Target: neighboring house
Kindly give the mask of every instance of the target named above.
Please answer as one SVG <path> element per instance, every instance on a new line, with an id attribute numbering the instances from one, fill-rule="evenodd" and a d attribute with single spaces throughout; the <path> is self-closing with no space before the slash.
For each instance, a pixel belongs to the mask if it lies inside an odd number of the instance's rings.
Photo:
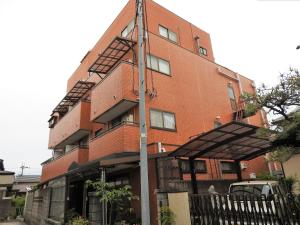
<path id="1" fill-rule="evenodd" d="M 5 199 L 3 198 L 9 197 L 12 190 L 13 184 L 15 180 L 15 176 L 14 178 L 15 172 L 5 171 L 4 167 L 4 163 L 2 159 L 0 159 L 0 199 Z"/>
<path id="2" fill-rule="evenodd" d="M 34 186 L 37 186 L 40 182 L 40 175 L 18 175 L 17 177 L 16 175 L 15 181 L 13 185 L 13 189 L 17 194 L 18 195 L 25 195 L 27 191 L 31 190 Z"/>
<path id="3" fill-rule="evenodd" d="M 296 149 L 294 153 L 291 158 L 289 158 L 285 163 L 284 161 L 283 165 L 285 176 L 290 177 L 294 177 L 296 180 L 296 182 L 294 186 L 294 192 L 298 194 L 300 194 L 300 149 Z"/>
<path id="4" fill-rule="evenodd" d="M 0 161 L 0 220 L 2 216 L 3 217 L 9 216 L 11 211 L 11 199 L 12 189 L 14 181 L 14 172 L 6 171 L 5 172 L 3 160 L 1 158 Z"/>
<path id="5" fill-rule="evenodd" d="M 42 163 L 41 189 L 33 195 L 37 199 L 45 195 L 44 204 L 48 204 L 49 209 L 43 218 L 64 222 L 68 210 L 74 209 L 77 213 L 89 217 L 88 212 L 99 212 L 93 208 L 91 199 L 87 202 L 87 190 L 84 182 L 88 179 L 94 180 L 101 177 L 112 184 L 119 185 L 130 184 L 136 194 L 140 195 L 140 182 L 139 153 L 140 149 L 139 122 L 138 74 L 136 56 L 138 52 L 136 46 L 137 35 L 134 23 L 136 0 L 130 0 L 112 24 L 92 49 L 84 57 L 79 66 L 68 80 L 66 97 L 54 108 L 49 121 L 49 147 L 53 152 L 53 157 Z M 210 35 L 206 32 L 150 0 L 146 0 L 148 17 L 146 59 L 147 63 L 146 78 L 147 93 L 146 98 L 147 133 L 148 139 L 151 224 L 157 224 L 158 207 L 165 197 L 164 193 L 173 185 L 174 190 L 183 184 L 190 188 L 191 168 L 186 158 L 163 158 L 168 154 L 196 136 L 234 120 L 258 126 L 264 126 L 266 119 L 262 113 L 244 119 L 242 104 L 238 97 L 245 92 L 255 93 L 255 87 L 252 80 L 215 63 Z M 207 189 L 209 182 L 215 181 L 222 192 L 226 190 L 229 183 L 237 179 L 236 164 L 229 160 L 219 159 L 196 159 L 194 171 L 197 179 L 203 184 L 202 190 Z M 263 156 L 242 164 L 242 178 L 248 179 L 261 171 L 269 171 Z M 133 207 L 138 217 L 140 213 L 140 203 L 136 203 Z M 37 208 L 34 201 L 26 206 Z M 32 214 L 26 217 L 31 218 Z"/>

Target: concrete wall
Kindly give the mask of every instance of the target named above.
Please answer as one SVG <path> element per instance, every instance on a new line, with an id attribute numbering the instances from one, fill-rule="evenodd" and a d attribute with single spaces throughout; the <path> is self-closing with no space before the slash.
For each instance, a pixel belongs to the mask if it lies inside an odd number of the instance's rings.
<path id="1" fill-rule="evenodd" d="M 11 186 L 14 182 L 14 179 L 15 181 L 14 175 L 0 175 L 0 186 L 2 185 L 6 185 L 11 184 Z"/>
<path id="2" fill-rule="evenodd" d="M 13 211 L 12 213 L 11 200 L 12 199 L 0 199 L 0 220 L 9 216 L 12 215 Z"/>
<path id="3" fill-rule="evenodd" d="M 300 158 L 300 154 L 296 154 L 288 160 L 288 161 L 283 164 L 285 174 L 287 177 L 291 176 L 296 178 L 297 182 L 294 187 L 294 192 L 298 194 L 300 194 Z"/>
<path id="4" fill-rule="evenodd" d="M 95 225 L 104 224 L 103 221 L 104 221 L 103 214 L 103 204 L 99 202 L 99 198 L 96 195 L 96 193 L 90 193 L 88 194 L 89 202 L 89 213 L 88 217 L 89 221 L 89 225 Z"/>
<path id="5" fill-rule="evenodd" d="M 175 225 L 191 225 L 190 215 L 189 198 L 187 191 L 182 193 L 168 193 L 169 208 L 170 208 L 175 215 Z"/>
<path id="6" fill-rule="evenodd" d="M 24 210 L 24 214 L 25 222 L 29 225 L 38 225 L 59 224 L 63 224 L 65 215 L 65 191 L 66 179 L 65 177 L 58 179 L 49 182 L 48 187 L 44 189 L 37 190 L 27 193 L 25 206 Z M 53 192 L 53 189 L 57 190 Z"/>

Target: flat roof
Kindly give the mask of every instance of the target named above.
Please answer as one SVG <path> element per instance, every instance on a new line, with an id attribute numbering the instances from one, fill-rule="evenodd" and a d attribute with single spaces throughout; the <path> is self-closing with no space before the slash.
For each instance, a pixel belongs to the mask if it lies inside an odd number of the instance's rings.
<path id="1" fill-rule="evenodd" d="M 259 128 L 259 127 L 235 121 L 233 121 L 219 127 L 209 131 L 201 134 L 175 150 L 168 156 L 175 157 L 185 157 L 193 159 L 198 158 L 203 158 L 220 159 L 240 161 L 243 160 L 250 160 L 264 154 L 270 150 L 272 143 L 268 139 L 260 137 L 255 133 Z"/>

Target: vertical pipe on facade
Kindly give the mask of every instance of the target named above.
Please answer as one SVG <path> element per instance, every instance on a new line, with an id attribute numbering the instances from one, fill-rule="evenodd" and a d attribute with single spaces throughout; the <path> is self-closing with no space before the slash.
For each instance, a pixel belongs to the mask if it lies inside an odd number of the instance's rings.
<path id="1" fill-rule="evenodd" d="M 150 215 L 149 196 L 148 165 L 147 142 L 147 131 L 145 113 L 145 76 L 144 47 L 144 36 L 143 17 L 144 4 L 143 0 L 138 0 L 136 5 L 138 16 L 138 61 L 139 83 L 139 104 L 140 140 L 140 157 L 141 189 L 141 209 L 142 225 L 150 225 Z"/>

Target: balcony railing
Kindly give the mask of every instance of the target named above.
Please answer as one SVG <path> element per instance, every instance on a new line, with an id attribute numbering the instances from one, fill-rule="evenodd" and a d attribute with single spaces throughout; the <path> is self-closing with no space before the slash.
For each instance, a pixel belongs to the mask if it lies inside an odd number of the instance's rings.
<path id="1" fill-rule="evenodd" d="M 138 88 L 138 73 L 136 67 L 126 62 L 122 62 L 101 82 L 92 90 L 91 97 L 91 120 L 97 122 L 104 123 L 109 121 L 124 113 L 133 107 L 138 104 L 138 97 L 135 93 Z"/>
<path id="2" fill-rule="evenodd" d="M 115 153 L 130 152 L 139 152 L 139 128 L 138 124 L 125 122 L 119 125 L 100 134 L 96 137 L 91 140 L 89 146 L 89 161 L 101 158 Z"/>
<path id="3" fill-rule="evenodd" d="M 56 124 L 54 128 L 50 129 L 49 142 L 48 147 L 54 149 L 63 148 L 67 145 L 73 144 L 75 142 L 90 134 L 91 128 L 91 123 L 89 119 L 91 103 L 86 101 L 81 101 L 70 111 Z"/>

